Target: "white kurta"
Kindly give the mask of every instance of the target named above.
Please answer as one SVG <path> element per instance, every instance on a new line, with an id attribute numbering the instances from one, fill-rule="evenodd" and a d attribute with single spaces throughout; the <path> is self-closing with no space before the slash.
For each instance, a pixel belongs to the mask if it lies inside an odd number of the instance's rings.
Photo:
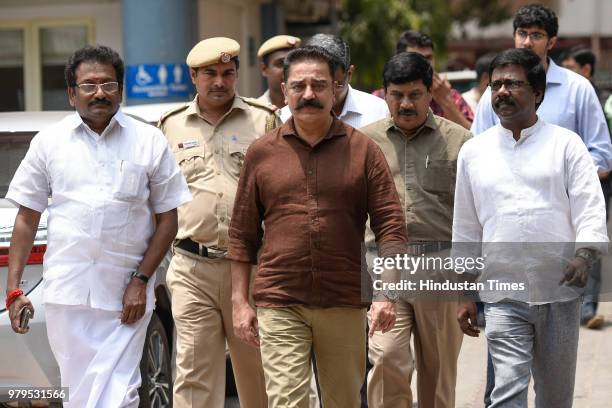
<path id="1" fill-rule="evenodd" d="M 465 143 L 460 152 L 458 161 L 453 223 L 453 252 L 457 254 L 456 247 L 469 250 L 486 258 L 484 271 L 490 278 L 528 283 L 526 290 L 491 290 L 480 294 L 484 302 L 496 302 L 506 298 L 533 303 L 545 303 L 576 298 L 580 293 L 571 287 L 558 285 L 565 264 L 577 248 L 587 247 L 606 253 L 608 241 L 603 197 L 596 170 L 584 144 L 576 134 L 564 128 L 539 120 L 532 127 L 522 130 L 519 141 L 515 141 L 511 132 L 500 125 L 496 125 Z M 457 243 L 472 243 L 463 246 Z"/>

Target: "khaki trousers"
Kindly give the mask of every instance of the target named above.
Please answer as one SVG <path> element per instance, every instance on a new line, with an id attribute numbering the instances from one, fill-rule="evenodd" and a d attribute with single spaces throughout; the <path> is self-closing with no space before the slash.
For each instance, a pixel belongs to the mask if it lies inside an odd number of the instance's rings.
<path id="1" fill-rule="evenodd" d="M 370 340 L 368 356 L 373 366 L 368 375 L 368 408 L 412 408 L 411 379 L 414 365 L 410 344 L 411 336 L 414 332 L 414 344 L 416 360 L 418 405 L 421 408 L 453 408 L 455 404 L 455 389 L 457 373 L 457 361 L 463 337 L 457 321 L 457 302 L 422 301 L 413 304 L 400 300 L 397 304 L 397 319 L 394 328 L 385 334 L 377 331 Z"/>
<path id="2" fill-rule="evenodd" d="M 270 408 L 307 408 L 309 404 L 309 396 L 311 376 L 311 351 L 314 350 L 317 366 L 322 403 L 325 408 L 351 408 L 360 406 L 360 390 L 365 373 L 365 338 L 366 322 L 365 309 L 338 308 L 312 309 L 301 306 L 292 306 L 277 308 L 257 308 L 262 359 Z"/>
<path id="3" fill-rule="evenodd" d="M 264 378 L 259 350 L 242 342 L 234 335 L 232 321 L 231 286 L 230 262 L 226 260 L 199 257 L 176 248 L 167 276 L 167 282 L 172 298 L 172 311 L 176 327 L 177 342 L 176 347 L 176 376 L 173 392 L 173 408 L 193 407 L 212 408 L 224 408 L 226 368 L 226 341 L 229 350 L 241 407 L 246 408 L 262 408 L 267 406 Z"/>

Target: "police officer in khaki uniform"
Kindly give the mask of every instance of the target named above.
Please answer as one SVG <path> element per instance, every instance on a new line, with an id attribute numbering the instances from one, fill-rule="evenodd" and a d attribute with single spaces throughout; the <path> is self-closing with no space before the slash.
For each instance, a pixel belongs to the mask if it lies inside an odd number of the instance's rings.
<path id="1" fill-rule="evenodd" d="M 191 103 L 164 114 L 159 124 L 167 138 L 192 193 L 193 201 L 178 208 L 179 230 L 173 246 L 174 254 L 166 279 L 172 296 L 172 310 L 177 333 L 176 378 L 174 386 L 174 408 L 192 407 L 215 408 L 224 406 L 225 388 L 225 346 L 227 340 L 240 401 L 242 407 L 267 407 L 264 378 L 259 350 L 243 343 L 233 335 L 232 318 L 230 262 L 224 259 L 228 242 L 228 232 L 239 175 L 246 150 L 253 141 L 278 125 L 277 118 L 271 109 L 253 99 L 244 98 L 236 94 L 235 87 L 238 75 L 240 45 L 232 39 L 219 37 L 202 40 L 190 52 L 187 57 L 191 77 L 198 94 Z"/>
<path id="2" fill-rule="evenodd" d="M 260 59 L 260 68 L 262 75 L 266 78 L 268 85 L 268 89 L 257 100 L 267 105 L 273 105 L 279 109 L 285 106 L 285 99 L 281 87 L 283 80 L 283 62 L 285 57 L 291 50 L 300 46 L 301 42 L 301 38 L 285 35 L 279 35 L 266 40 L 260 47 L 257 54 Z"/>

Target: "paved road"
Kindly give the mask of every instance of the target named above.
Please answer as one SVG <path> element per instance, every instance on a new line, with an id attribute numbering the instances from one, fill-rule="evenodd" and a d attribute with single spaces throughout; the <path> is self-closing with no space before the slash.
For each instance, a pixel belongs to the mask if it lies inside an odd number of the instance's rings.
<path id="1" fill-rule="evenodd" d="M 582 327 L 580 333 L 574 403 L 574 408 L 609 408 L 612 403 L 612 302 L 600 303 L 600 313 L 606 317 L 606 324 L 602 330 L 591 330 Z M 456 408 L 468 408 L 483 407 L 482 401 L 485 387 L 486 349 L 486 341 L 483 335 L 478 338 L 471 338 L 465 337 L 459 360 L 459 375 L 457 389 Z M 530 387 L 530 407 L 535 406 L 533 391 Z"/>

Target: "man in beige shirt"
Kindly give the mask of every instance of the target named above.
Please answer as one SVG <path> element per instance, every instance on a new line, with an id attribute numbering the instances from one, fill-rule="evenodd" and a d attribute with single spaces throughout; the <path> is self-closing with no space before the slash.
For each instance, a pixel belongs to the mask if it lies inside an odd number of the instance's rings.
<path id="1" fill-rule="evenodd" d="M 457 156 L 461 146 L 472 136 L 466 129 L 448 120 L 433 114 L 429 107 L 432 97 L 433 70 L 426 58 L 415 52 L 397 54 L 386 63 L 383 76 L 385 96 L 391 116 L 360 129 L 380 146 L 389 164 L 405 215 L 409 240 L 408 255 L 432 257 L 447 257 L 450 246 Z M 409 339 L 413 333 L 417 368 L 417 387 L 419 407 L 437 408 L 454 406 L 457 360 L 462 341 L 462 334 L 456 323 L 456 303 L 434 292 L 426 293 L 417 299 L 402 291 L 397 302 L 397 318 L 395 327 L 387 333 L 376 332 L 369 342 L 369 357 L 373 367 L 368 376 L 368 403 L 370 408 L 412 406 L 411 379 L 414 366 Z M 419 269 L 413 278 L 439 280 L 444 278 L 440 271 L 431 272 Z M 373 236 L 369 231 L 366 237 L 366 246 L 371 249 L 374 244 Z"/>
<path id="2" fill-rule="evenodd" d="M 237 184 L 246 150 L 253 141 L 276 126 L 277 118 L 270 109 L 254 100 L 238 96 L 235 91 L 239 64 L 237 57 L 240 47 L 236 41 L 226 38 L 213 38 L 201 41 L 190 52 L 187 58 L 192 80 L 198 93 L 194 101 L 163 116 L 160 124 L 192 193 L 193 201 L 178 208 L 179 230 L 173 246 L 174 254 L 167 277 L 172 297 L 172 309 L 177 335 L 176 378 L 174 385 L 174 408 L 195 407 L 215 408 L 224 406 L 225 386 L 225 346 L 227 340 L 240 401 L 242 407 L 267 407 L 267 400 L 259 350 L 243 343 L 234 336 L 232 321 L 230 262 L 225 258 L 228 242 L 228 232 Z"/>

